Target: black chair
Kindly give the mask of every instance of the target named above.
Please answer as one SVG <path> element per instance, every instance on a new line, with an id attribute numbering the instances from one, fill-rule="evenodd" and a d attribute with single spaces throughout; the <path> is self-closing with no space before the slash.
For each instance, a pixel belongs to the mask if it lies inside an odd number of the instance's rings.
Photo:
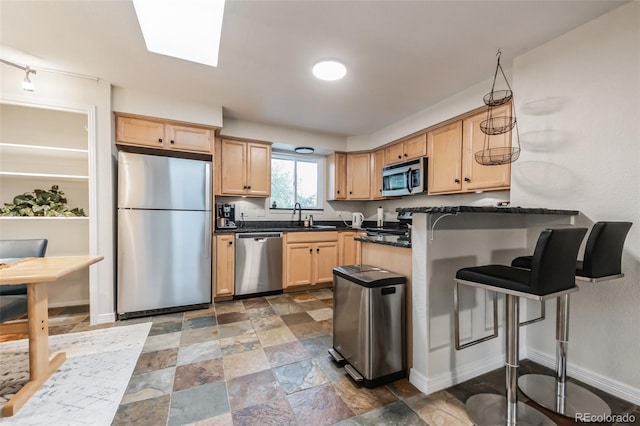
<path id="1" fill-rule="evenodd" d="M 19 285 L 4 285 L 0 286 L 0 323 L 19 317 L 27 312 L 27 284 Z M 45 257 L 48 240 L 44 239 L 27 239 L 23 240 L 0 240 L 0 259 L 13 258 L 40 257 Z"/>
<path id="2" fill-rule="evenodd" d="M 506 398 L 493 394 L 479 394 L 471 396 L 466 403 L 467 412 L 477 426 L 505 424 L 513 425 L 518 423 L 546 425 L 555 424 L 540 412 L 517 401 L 517 373 L 519 358 L 519 298 L 523 297 L 534 300 L 541 301 L 562 296 L 578 290 L 575 284 L 575 263 L 582 239 L 586 233 L 586 228 L 564 228 L 562 229 L 545 229 L 539 236 L 531 263 L 531 268 L 527 270 L 504 265 L 490 265 L 464 268 L 457 271 L 455 282 L 455 295 L 456 335 L 459 334 L 458 316 L 459 312 L 458 299 L 459 285 L 465 285 L 505 294 L 506 298 L 505 308 L 506 360 Z M 483 337 L 477 343 L 487 339 Z"/>
<path id="3" fill-rule="evenodd" d="M 588 412 L 605 416 L 611 414 L 611 410 L 606 402 L 590 391 L 572 382 L 568 382 L 566 373 L 569 333 L 569 306 L 570 298 L 568 294 L 558 298 L 556 320 L 556 360 L 555 377 L 536 374 L 525 375 L 519 378 L 518 385 L 525 395 L 540 405 L 559 414 L 573 418 L 579 413 Z M 632 224 L 628 222 L 596 222 L 592 228 L 586 243 L 583 261 L 577 261 L 575 269 L 576 279 L 580 281 L 600 282 L 619 278 L 624 276 L 621 270 L 621 261 L 624 243 Z M 513 259 L 512 266 L 531 269 L 531 255 Z"/>

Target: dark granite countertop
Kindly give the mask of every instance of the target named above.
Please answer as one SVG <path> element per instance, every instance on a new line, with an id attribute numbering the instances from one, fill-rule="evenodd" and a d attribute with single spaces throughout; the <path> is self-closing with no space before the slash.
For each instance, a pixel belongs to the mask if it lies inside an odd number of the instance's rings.
<path id="1" fill-rule="evenodd" d="M 314 227 L 310 227 L 298 226 L 297 223 L 288 221 L 254 221 L 252 222 L 245 222 L 245 224 L 236 228 L 218 229 L 215 230 L 215 234 L 242 233 L 269 232 L 315 232 L 338 231 L 342 231 L 353 230 L 353 228 L 348 227 L 343 221 L 329 221 L 315 222 Z"/>
<path id="2" fill-rule="evenodd" d="M 405 212 L 430 214 L 453 213 L 489 213 L 512 214 L 526 214 L 549 215 L 564 215 L 571 216 L 578 215 L 580 211 L 574 210 L 563 210 L 557 209 L 535 208 L 513 207 L 481 206 L 443 206 L 435 207 L 417 207 L 397 208 L 396 212 L 402 213 Z"/>
<path id="3" fill-rule="evenodd" d="M 378 235 L 374 236 L 355 236 L 354 240 L 369 243 L 379 244 L 405 248 L 411 248 L 411 242 L 403 237 L 396 235 Z"/>

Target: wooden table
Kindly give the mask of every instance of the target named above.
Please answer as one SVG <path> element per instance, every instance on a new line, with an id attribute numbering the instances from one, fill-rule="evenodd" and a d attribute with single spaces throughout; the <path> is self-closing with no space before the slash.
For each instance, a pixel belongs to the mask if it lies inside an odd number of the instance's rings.
<path id="1" fill-rule="evenodd" d="M 29 363 L 30 379 L 20 391 L 9 401 L 4 406 L 3 413 L 6 417 L 14 415 L 66 359 L 66 355 L 63 351 L 59 353 L 49 361 L 48 331 L 48 306 L 47 283 L 53 282 L 71 273 L 103 260 L 104 256 L 66 256 L 62 257 L 49 257 L 25 259 L 6 266 L 0 270 L 0 285 L 15 285 L 27 283 L 28 313 L 28 322 L 9 324 L 2 326 L 3 331 L 11 330 L 12 332 L 29 331 Z"/>

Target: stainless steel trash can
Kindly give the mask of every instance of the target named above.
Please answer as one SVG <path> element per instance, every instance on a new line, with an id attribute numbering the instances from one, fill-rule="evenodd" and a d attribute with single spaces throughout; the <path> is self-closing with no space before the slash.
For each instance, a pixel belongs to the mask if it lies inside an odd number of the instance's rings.
<path id="1" fill-rule="evenodd" d="M 406 277 L 369 265 L 352 265 L 333 268 L 334 284 L 333 348 L 328 351 L 338 363 L 346 363 L 345 370 L 354 380 L 362 382 L 368 389 L 406 377 L 405 295 Z"/>

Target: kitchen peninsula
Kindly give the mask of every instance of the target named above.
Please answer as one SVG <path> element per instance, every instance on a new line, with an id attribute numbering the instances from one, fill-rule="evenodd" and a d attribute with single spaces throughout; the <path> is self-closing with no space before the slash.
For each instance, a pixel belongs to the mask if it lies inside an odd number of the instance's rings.
<path id="1" fill-rule="evenodd" d="M 455 273 L 460 268 L 484 264 L 509 264 L 513 258 L 532 253 L 540 231 L 548 227 L 573 225 L 573 218 L 580 213 L 574 210 L 556 210 L 540 208 L 463 206 L 397 208 L 396 212 L 411 212 L 413 216 L 411 241 L 412 277 L 412 333 L 413 351 L 410 381 L 424 393 L 429 394 L 504 366 L 504 329 L 500 327 L 499 338 L 459 351 L 454 350 L 454 317 L 453 298 Z M 492 326 L 492 297 L 482 290 L 466 288 L 461 290 L 460 336 L 463 343 L 490 334 Z M 539 315 L 539 304 L 526 302 L 521 304 L 521 320 L 534 318 Z M 502 298 L 498 298 L 498 312 L 501 325 L 504 310 Z M 521 332 L 521 342 L 526 341 L 526 327 Z M 553 312 L 553 307 L 547 306 L 547 312 Z"/>

